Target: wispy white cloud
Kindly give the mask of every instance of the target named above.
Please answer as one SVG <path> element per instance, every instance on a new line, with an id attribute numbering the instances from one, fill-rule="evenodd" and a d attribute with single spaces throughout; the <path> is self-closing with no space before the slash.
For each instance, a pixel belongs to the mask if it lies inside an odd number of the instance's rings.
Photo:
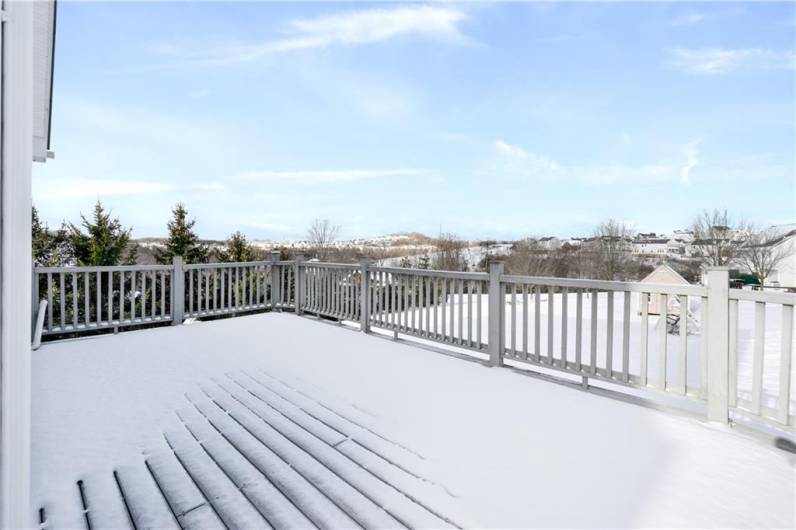
<path id="1" fill-rule="evenodd" d="M 793 51 L 779 51 L 757 48 L 733 49 L 713 48 L 688 49 L 684 48 L 669 49 L 669 63 L 674 67 L 689 73 L 704 75 L 713 75 L 742 70 L 756 70 L 793 69 L 796 61 L 796 56 Z"/>
<path id="2" fill-rule="evenodd" d="M 690 180 L 691 172 L 697 164 L 699 159 L 699 148 L 702 140 L 695 140 L 690 142 L 684 146 L 683 151 L 686 158 L 686 161 L 680 171 L 680 183 L 687 185 L 692 181 Z"/>
<path id="3" fill-rule="evenodd" d="M 227 46 L 214 45 L 211 49 L 201 46 L 188 47 L 172 43 L 149 46 L 150 51 L 200 66 L 219 66 L 256 60 L 274 54 L 342 45 L 359 45 L 376 43 L 407 35 L 416 35 L 454 42 L 467 42 L 466 38 L 459 29 L 459 25 L 466 17 L 461 10 L 449 6 L 435 5 L 420 5 L 399 7 L 387 9 L 383 8 L 353 11 L 307 19 L 292 20 L 286 25 L 285 37 L 256 43 Z"/>
<path id="4" fill-rule="evenodd" d="M 610 184 L 624 182 L 680 182 L 687 184 L 692 169 L 697 164 L 699 140 L 687 144 L 683 149 L 686 159 L 685 165 L 681 165 L 674 161 L 667 160 L 635 165 L 605 163 L 583 164 L 564 164 L 544 155 L 527 151 L 521 147 L 498 139 L 492 146 L 501 161 L 499 168 L 507 174 L 524 177 L 537 177 L 561 179 L 590 184 Z"/>
<path id="5" fill-rule="evenodd" d="M 34 180 L 36 198 L 52 199 L 104 198 L 114 196 L 126 196 L 149 195 L 171 192 L 175 192 L 192 197 L 202 196 L 210 194 L 215 197 L 228 194 L 229 190 L 227 186 L 219 182 L 208 182 L 192 184 L 183 186 L 158 182 L 138 180 L 120 180 L 85 178 L 56 178 L 43 181 L 39 179 Z"/>
<path id="6" fill-rule="evenodd" d="M 514 172 L 554 175 L 560 174 L 562 170 L 561 166 L 546 156 L 527 151 L 519 146 L 507 143 L 506 141 L 499 139 L 495 141 L 493 148 L 495 152 L 502 158 L 507 168 Z"/>
<path id="7" fill-rule="evenodd" d="M 39 197 L 50 199 L 54 198 L 67 199 L 73 198 L 100 197 L 123 195 L 137 195 L 156 194 L 169 190 L 169 186 L 154 182 L 127 180 L 110 180 L 75 178 L 52 179 L 41 187 Z"/>
<path id="8" fill-rule="evenodd" d="M 389 177 L 401 177 L 431 175 L 431 171 L 423 169 L 375 169 L 363 170 L 308 170 L 286 171 L 251 171 L 233 175 L 227 178 L 254 181 L 264 181 L 277 180 L 299 182 L 337 183 Z"/>

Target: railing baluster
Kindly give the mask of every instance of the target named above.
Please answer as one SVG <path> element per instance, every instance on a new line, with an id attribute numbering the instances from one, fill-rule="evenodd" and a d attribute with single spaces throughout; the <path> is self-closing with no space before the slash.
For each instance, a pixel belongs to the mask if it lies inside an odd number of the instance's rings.
<path id="1" fill-rule="evenodd" d="M 88 328 L 91 321 L 90 314 L 90 301 L 89 278 L 89 272 L 84 272 L 83 276 L 84 288 L 84 323 L 86 328 Z"/>
<path id="2" fill-rule="evenodd" d="M 641 293 L 640 299 L 642 315 L 641 328 L 640 361 L 640 375 L 641 387 L 647 387 L 647 378 L 648 372 L 647 368 L 648 362 L 648 350 L 649 318 L 649 309 L 650 297 L 649 293 Z"/>
<path id="3" fill-rule="evenodd" d="M 165 275 L 166 275 L 165 271 L 161 271 L 160 276 L 160 307 L 161 305 L 160 314 L 161 319 L 165 318 L 166 313 L 165 308 L 165 294 L 166 290 L 165 285 Z"/>
<path id="4" fill-rule="evenodd" d="M 732 408 L 738 406 L 738 300 L 730 300 L 730 304 L 728 308 L 729 318 L 729 345 L 730 349 L 729 368 L 730 375 L 729 388 L 729 404 Z"/>
<path id="5" fill-rule="evenodd" d="M 194 311 L 194 270 L 190 268 L 189 273 L 189 297 L 188 312 L 187 310 L 188 315 L 193 315 Z"/>
<path id="6" fill-rule="evenodd" d="M 555 291 L 554 286 L 548 286 L 547 293 L 548 291 L 547 316 L 547 364 L 552 365 L 554 364 L 553 358 L 554 344 L 554 293 Z"/>
<path id="7" fill-rule="evenodd" d="M 597 374 L 597 326 L 598 304 L 598 291 L 594 289 L 591 293 L 591 307 L 590 330 L 590 371 L 592 375 Z"/>
<path id="8" fill-rule="evenodd" d="M 680 342 L 679 361 L 679 367 L 680 371 L 679 375 L 682 385 L 681 394 L 686 395 L 688 391 L 687 376 L 687 355 L 688 315 L 688 296 L 683 294 L 680 298 L 679 333 Z"/>
<path id="9" fill-rule="evenodd" d="M 73 329 L 77 329 L 78 325 L 78 297 L 79 297 L 77 281 L 77 274 L 73 272 L 71 276 L 72 278 L 72 323 Z"/>
<path id="10" fill-rule="evenodd" d="M 482 304 L 483 288 L 482 281 L 476 281 L 477 289 L 477 340 L 479 352 L 483 348 L 482 333 Z"/>
<path id="11" fill-rule="evenodd" d="M 464 304 L 463 299 L 464 294 L 463 291 L 463 281 L 459 279 L 458 284 L 458 344 L 461 345 L 463 344 L 463 308 Z M 503 303 L 505 306 L 505 299 L 503 299 Z M 502 329 L 501 332 L 505 332 Z"/>
<path id="12" fill-rule="evenodd" d="M 626 290 L 623 294 L 623 331 L 622 354 L 622 380 L 627 383 L 630 379 L 629 369 L 630 351 L 631 303 L 631 292 Z"/>
<path id="13" fill-rule="evenodd" d="M 47 299 L 48 303 L 47 307 L 48 331 L 53 331 L 53 285 L 52 276 L 51 272 L 46 274 L 47 288 Z"/>
<path id="14" fill-rule="evenodd" d="M 442 296 L 441 319 L 442 336 L 442 340 L 446 342 L 448 341 L 448 328 L 447 324 L 448 302 L 448 279 L 443 277 L 442 286 Z"/>
<path id="15" fill-rule="evenodd" d="M 108 302 L 107 317 L 108 321 L 108 325 L 111 325 L 113 321 L 114 310 L 113 305 L 114 296 L 113 285 L 113 278 L 114 274 L 113 271 L 109 271 L 108 275 L 107 294 Z"/>
<path id="16" fill-rule="evenodd" d="M 700 397 L 707 400 L 708 392 L 708 341 L 709 337 L 708 316 L 708 297 L 701 297 L 700 320 Z"/>
<path id="17" fill-rule="evenodd" d="M 576 291 L 576 312 L 575 343 L 576 353 L 575 368 L 579 373 L 582 369 L 582 344 L 583 314 L 583 293 L 581 288 Z"/>
<path id="18" fill-rule="evenodd" d="M 102 312 L 101 297 L 102 285 L 101 280 L 102 274 L 99 270 L 96 273 L 96 278 L 95 282 L 96 286 L 96 319 L 98 327 L 102 325 Z"/>
<path id="19" fill-rule="evenodd" d="M 468 335 L 468 346 L 473 348 L 473 317 L 472 294 L 472 284 L 471 280 L 466 282 L 467 288 L 467 303 L 468 311 L 467 309 Z"/>
<path id="20" fill-rule="evenodd" d="M 528 286 L 524 284 L 520 285 L 522 296 L 522 347 L 523 357 L 526 361 L 529 357 L 528 346 L 528 329 L 529 325 L 528 318 Z"/>
<path id="21" fill-rule="evenodd" d="M 792 341 L 793 343 L 793 328 L 794 306 L 783 304 L 782 308 L 781 333 L 781 349 L 779 377 L 779 385 L 777 415 L 777 420 L 784 425 L 789 425 L 790 415 L 789 410 L 790 404 Z"/>
<path id="22" fill-rule="evenodd" d="M 456 326 L 456 321 L 455 317 L 456 313 L 456 299 L 455 295 L 456 291 L 456 279 L 450 279 L 450 291 L 449 295 L 450 299 L 449 304 L 449 316 L 450 326 L 449 341 L 451 344 L 455 344 Z"/>
<path id="23" fill-rule="evenodd" d="M 668 296 L 665 294 L 659 294 L 659 318 L 658 322 L 659 332 L 659 374 L 658 378 L 661 391 L 667 389 L 667 371 L 668 357 L 667 353 L 668 323 Z"/>
<path id="24" fill-rule="evenodd" d="M 508 284 L 510 289 L 511 322 L 510 323 L 510 342 L 511 356 L 517 357 L 516 340 L 516 284 Z"/>
<path id="25" fill-rule="evenodd" d="M 752 393 L 752 402 L 751 404 L 752 412 L 759 415 L 761 413 L 762 401 L 762 390 L 765 344 L 765 302 L 755 302 L 755 328 L 754 337 L 753 360 Z"/>
<path id="26" fill-rule="evenodd" d="M 66 300 L 65 281 L 65 273 L 59 273 L 59 280 L 60 316 L 60 329 L 62 332 L 65 328 L 66 314 L 66 308 L 65 304 Z"/>
<path id="27" fill-rule="evenodd" d="M 609 290 L 606 294 L 607 298 L 606 333 L 606 375 L 609 379 L 613 378 L 613 341 L 614 319 L 614 291 Z"/>
<path id="28" fill-rule="evenodd" d="M 563 287 L 561 290 L 562 310 L 561 333 L 560 341 L 561 359 L 561 367 L 565 369 L 567 368 L 568 356 L 568 313 L 568 297 L 569 291 L 567 287 Z"/>
<path id="29" fill-rule="evenodd" d="M 131 322 L 135 320 L 136 316 L 137 290 L 137 274 L 134 270 L 131 274 Z"/>
<path id="30" fill-rule="evenodd" d="M 146 291 L 146 277 L 147 279 L 146 271 L 143 271 L 141 275 L 142 279 L 142 315 L 141 313 L 142 320 L 146 318 L 146 304 L 147 300 Z"/>
<path id="31" fill-rule="evenodd" d="M 540 299 L 541 289 L 539 285 L 533 285 L 534 307 L 534 348 L 533 357 L 534 361 L 539 362 L 541 354 L 541 297 Z"/>

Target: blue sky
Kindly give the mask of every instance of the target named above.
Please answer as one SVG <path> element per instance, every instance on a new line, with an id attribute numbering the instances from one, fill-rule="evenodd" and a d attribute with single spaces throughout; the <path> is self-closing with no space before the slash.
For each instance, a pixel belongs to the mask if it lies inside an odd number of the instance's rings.
<path id="1" fill-rule="evenodd" d="M 172 204 L 182 200 L 197 219 L 197 230 L 202 237 L 221 238 L 238 229 L 255 239 L 301 238 L 313 218 L 328 218 L 341 225 L 343 238 L 404 231 L 455 232 L 467 238 L 587 234 L 602 218 L 617 217 L 644 231 L 685 227 L 702 208 L 727 208 L 736 216 L 765 226 L 794 220 L 794 3 L 375 3 L 59 3 L 52 143 L 56 158 L 34 169 L 34 202 L 50 225 L 76 219 L 100 197 L 138 237 L 163 235 Z"/>

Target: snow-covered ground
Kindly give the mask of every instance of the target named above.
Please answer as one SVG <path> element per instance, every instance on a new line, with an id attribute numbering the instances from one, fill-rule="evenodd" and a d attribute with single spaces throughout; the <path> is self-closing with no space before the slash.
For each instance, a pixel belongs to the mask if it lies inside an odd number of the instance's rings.
<path id="1" fill-rule="evenodd" d="M 473 520 L 484 527 L 793 527 L 796 503 L 793 455 L 735 431 L 520 375 L 513 371 L 486 367 L 287 314 L 263 314 L 206 323 L 47 344 L 33 354 L 33 498 L 36 507 L 46 503 L 50 514 L 63 514 L 59 527 L 79 524 L 75 480 L 86 477 L 107 480 L 114 466 L 141 460 L 141 451 L 163 443 L 161 433 L 175 422 L 174 410 L 184 405 L 184 393 L 228 371 L 262 369 L 285 380 L 297 382 L 356 409 L 382 431 L 426 457 L 436 480 L 456 495 Z"/>

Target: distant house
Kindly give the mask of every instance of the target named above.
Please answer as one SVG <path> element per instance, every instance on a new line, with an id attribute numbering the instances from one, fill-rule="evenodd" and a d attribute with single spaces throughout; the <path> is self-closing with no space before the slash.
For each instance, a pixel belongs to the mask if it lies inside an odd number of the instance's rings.
<path id="1" fill-rule="evenodd" d="M 669 255 L 685 255 L 686 252 L 687 242 L 678 238 L 668 239 L 667 245 L 667 249 L 666 253 Z"/>
<path id="2" fill-rule="evenodd" d="M 690 283 L 686 280 L 677 272 L 666 264 L 662 264 L 657 267 L 647 276 L 641 280 L 641 283 L 676 285 L 690 285 Z M 661 303 L 661 295 L 653 293 L 649 297 L 648 314 L 659 315 L 662 308 Z M 669 297 L 667 304 L 669 314 L 679 314 L 679 304 L 675 297 Z M 642 304 L 642 292 L 639 295 L 639 307 L 641 312 Z"/>
<path id="3" fill-rule="evenodd" d="M 767 284 L 777 284 L 782 287 L 792 288 L 796 287 L 796 229 L 787 232 L 778 238 L 774 240 L 771 244 L 782 250 L 784 255 L 767 279 Z"/>
<path id="4" fill-rule="evenodd" d="M 669 240 L 665 238 L 645 238 L 641 239 L 635 239 L 632 243 L 632 250 L 633 254 L 642 255 L 663 255 L 667 254 Z"/>
<path id="5" fill-rule="evenodd" d="M 546 250 L 550 251 L 559 249 L 561 247 L 562 243 L 560 239 L 552 236 L 548 236 L 546 237 L 541 237 L 538 241 L 542 247 Z"/>

